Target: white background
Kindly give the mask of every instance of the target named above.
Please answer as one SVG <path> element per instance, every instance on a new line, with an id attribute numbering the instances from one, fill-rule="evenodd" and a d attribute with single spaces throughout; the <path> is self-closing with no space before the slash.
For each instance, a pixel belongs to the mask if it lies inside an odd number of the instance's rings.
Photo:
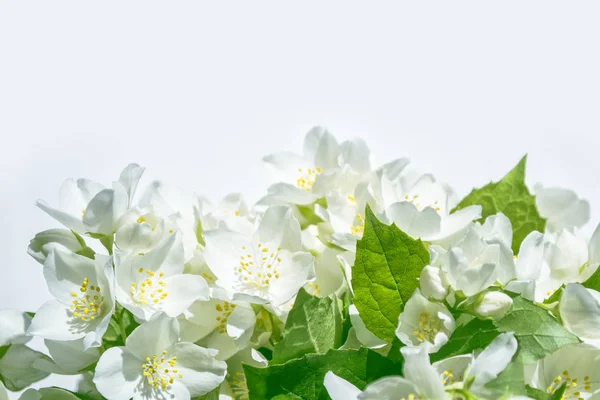
<path id="1" fill-rule="evenodd" d="M 109 185 L 129 161 L 147 166 L 146 179 L 162 179 L 216 199 L 231 191 L 241 191 L 255 201 L 265 189 L 260 159 L 264 154 L 282 150 L 300 150 L 304 133 L 314 124 L 326 125 L 340 139 L 362 136 L 383 160 L 409 155 L 416 166 L 453 185 L 460 194 L 505 174 L 524 153 L 529 153 L 528 181 L 572 188 L 599 207 L 598 154 L 600 150 L 600 2 L 511 1 L 396 2 L 252 1 L 191 2 L 185 1 L 0 1 L 0 256 L 0 308 L 14 307 L 34 312 L 49 296 L 38 264 L 24 252 L 35 232 L 59 226 L 32 205 L 38 197 L 56 205 L 59 184 L 67 177 L 88 177 Z M 596 224 L 600 214 L 593 209 L 591 226 Z"/>

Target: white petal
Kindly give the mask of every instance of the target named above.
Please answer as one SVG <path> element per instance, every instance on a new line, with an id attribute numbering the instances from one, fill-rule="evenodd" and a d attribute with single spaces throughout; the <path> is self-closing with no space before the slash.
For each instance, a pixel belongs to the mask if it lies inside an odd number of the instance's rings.
<path id="1" fill-rule="evenodd" d="M 390 220 L 396 224 L 403 232 L 414 238 L 426 238 L 434 237 L 439 234 L 440 230 L 441 219 L 439 215 L 434 209 L 427 207 L 422 211 L 418 211 L 414 204 L 405 201 L 392 204 L 386 211 L 386 214 Z"/>
<path id="2" fill-rule="evenodd" d="M 119 182 L 123 187 L 127 193 L 128 203 L 127 207 L 130 207 L 136 190 L 140 179 L 145 169 L 144 167 L 140 167 L 138 164 L 132 163 L 127 166 L 120 174 Z"/>
<path id="3" fill-rule="evenodd" d="M 358 339 L 365 347 L 370 348 L 379 348 L 384 347 L 387 343 L 380 339 L 367 329 L 358 312 L 358 311 L 354 305 L 350 305 L 349 310 L 349 315 L 351 320 L 352 326 L 355 330 L 356 335 Z"/>
<path id="4" fill-rule="evenodd" d="M 142 360 L 149 356 L 160 354 L 166 349 L 178 341 L 179 337 L 179 325 L 176 319 L 167 317 L 165 314 L 159 314 L 153 319 L 144 323 L 135 329 L 126 339 L 126 349 L 136 357 Z"/>
<path id="5" fill-rule="evenodd" d="M 25 334 L 30 325 L 32 318 L 27 314 L 16 310 L 8 309 L 0 310 L 0 347 L 12 344 L 23 344 L 32 339 Z"/>
<path id="6" fill-rule="evenodd" d="M 253 247 L 250 238 L 238 233 L 222 230 L 204 232 L 203 236 L 206 244 L 204 255 L 206 262 L 218 279 L 221 286 L 230 292 L 237 281 L 235 269 L 239 267 L 241 253 L 244 248 L 249 250 Z"/>
<path id="7" fill-rule="evenodd" d="M 70 294 L 74 292 L 79 295 L 81 286 L 85 278 L 91 280 L 97 277 L 95 263 L 92 259 L 69 252 L 64 251 L 57 248 L 47 257 L 43 271 L 50 293 L 57 299 L 65 304 L 71 304 L 73 298 Z M 89 282 L 96 285 L 99 282 Z"/>
<path id="8" fill-rule="evenodd" d="M 368 385 L 362 393 L 358 397 L 359 400 L 396 400 L 399 398 L 408 398 L 411 394 L 416 398 L 418 398 L 419 394 L 417 387 L 410 381 L 401 377 L 384 377 Z M 439 400 L 437 399 L 427 399 L 430 400 Z"/>
<path id="9" fill-rule="evenodd" d="M 89 321 L 86 323 L 75 319 L 70 315 L 69 310 L 65 305 L 56 300 L 51 300 L 43 305 L 37 312 L 28 330 L 28 334 L 42 337 L 47 339 L 63 341 L 74 340 L 82 338 L 91 330 Z"/>
<path id="10" fill-rule="evenodd" d="M 568 284 L 565 288 L 562 294 L 559 306 L 560 313 L 564 326 L 571 332 L 576 335 L 582 340 L 591 344 L 600 347 L 600 303 L 599 301 L 600 293 L 586 288 L 579 284 Z"/>
<path id="11" fill-rule="evenodd" d="M 277 204 L 281 205 L 290 204 L 295 204 L 304 205 L 313 203 L 318 198 L 314 194 L 289 183 L 277 183 L 272 185 L 268 189 L 268 195 L 259 201 L 259 204 L 264 205 Z"/>
<path id="12" fill-rule="evenodd" d="M 167 298 L 162 301 L 159 305 L 159 309 L 163 311 L 170 317 L 176 317 L 185 311 L 194 301 L 199 300 L 207 301 L 209 298 L 209 289 L 205 279 L 198 275 L 184 274 L 173 276 L 164 279 L 165 285 L 164 293 L 168 294 Z"/>
<path id="13" fill-rule="evenodd" d="M 113 347 L 103 353 L 96 367 L 93 381 L 100 393 L 105 397 L 112 400 L 127 400 L 133 397 L 135 388 L 141 383 L 142 377 L 142 371 L 141 364 L 143 363 L 142 359 L 138 359 L 122 347 Z"/>
<path id="14" fill-rule="evenodd" d="M 331 400 L 356 400 L 361 392 L 358 388 L 349 382 L 344 379 L 337 376 L 332 372 L 330 371 L 326 373 L 324 380 L 324 385 L 328 393 Z"/>
<path id="15" fill-rule="evenodd" d="M 100 356 L 100 352 L 98 348 L 90 348 L 84 351 L 83 342 L 80 338 L 80 340 L 70 341 L 59 341 L 45 340 L 44 342 L 47 347 L 56 367 L 60 368 L 65 373 L 77 373 L 86 367 L 92 364 L 98 360 Z M 38 365 L 36 362 L 36 368 Z"/>
<path id="16" fill-rule="evenodd" d="M 358 138 L 345 141 L 341 143 L 342 162 L 351 166 L 354 171 L 361 173 L 366 173 L 370 171 L 370 152 L 365 140 Z"/>
<path id="17" fill-rule="evenodd" d="M 0 360 L 0 376 L 2 376 L 5 384 L 12 390 L 20 390 L 48 376 L 47 372 L 41 371 L 34 368 L 34 364 L 41 359 L 48 359 L 48 357 L 41 353 L 33 350 L 26 346 L 21 344 L 15 344 L 10 346 L 5 354 Z"/>
<path id="18" fill-rule="evenodd" d="M 266 211 L 260 222 L 257 233 L 259 241 L 263 243 L 267 243 L 272 246 L 281 247 L 291 251 L 297 251 L 301 249 L 300 232 L 300 225 L 294 216 L 291 208 L 284 206 L 271 206 Z"/>
<path id="19" fill-rule="evenodd" d="M 538 184 L 533 188 L 536 195 L 536 204 L 539 211 L 542 216 L 548 219 L 546 227 L 546 230 L 556 232 L 566 228 L 577 227 L 581 227 L 587 223 L 590 217 L 590 207 L 588 201 L 579 199 L 575 192 L 571 190 L 559 188 L 544 188 L 542 185 Z"/>
<path id="20" fill-rule="evenodd" d="M 430 365 L 429 356 L 426 349 L 422 348 L 403 347 L 401 351 L 405 361 L 403 366 L 404 376 L 415 385 L 419 392 L 419 394 L 428 399 L 445 399 L 445 394 L 444 386 L 440 378 L 438 372 Z"/>
<path id="21" fill-rule="evenodd" d="M 304 157 L 314 161 L 314 166 L 324 169 L 332 168 L 338 166 L 338 157 L 340 153 L 339 146 L 334 136 L 322 127 L 314 127 L 306 134 L 304 145 Z"/>
<path id="22" fill-rule="evenodd" d="M 310 253 L 302 252 L 295 253 L 289 257 L 289 253 L 281 251 L 282 262 L 280 263 L 278 271 L 280 275 L 279 279 L 271 280 L 269 287 L 269 291 L 272 296 L 272 305 L 278 306 L 290 300 L 298 291 L 301 287 L 314 278 L 314 258 Z"/>
<path id="23" fill-rule="evenodd" d="M 44 200 L 39 200 L 34 204 L 66 227 L 78 233 L 83 234 L 87 232 L 87 230 L 82 220 L 68 213 L 53 207 L 49 206 Z"/>
<path id="24" fill-rule="evenodd" d="M 516 270 L 517 278 L 524 281 L 537 280 L 540 276 L 544 255 L 545 245 L 543 240 L 544 236 L 541 232 L 533 231 L 525 238 L 521 244 L 516 265 Z"/>
<path id="25" fill-rule="evenodd" d="M 248 305 L 242 304 L 238 304 L 230 315 L 227 320 L 227 334 L 234 339 L 238 339 L 245 335 L 251 335 L 256 322 L 256 316 L 253 309 Z"/>
<path id="26" fill-rule="evenodd" d="M 206 349 L 190 343 L 178 343 L 173 346 L 172 350 L 177 359 L 177 367 L 180 371 L 183 377 L 179 379 L 188 389 L 192 396 L 198 396 L 208 392 L 219 386 L 226 376 L 227 364 L 222 361 L 218 361 L 214 358 L 216 354 L 215 350 Z"/>
<path id="27" fill-rule="evenodd" d="M 476 358 L 469 371 L 469 376 L 474 376 L 475 380 L 473 383 L 474 387 L 482 388 L 486 384 L 497 377 L 499 373 L 503 371 L 512 359 L 517 349 L 517 343 L 513 333 L 504 333 L 497 336 Z"/>

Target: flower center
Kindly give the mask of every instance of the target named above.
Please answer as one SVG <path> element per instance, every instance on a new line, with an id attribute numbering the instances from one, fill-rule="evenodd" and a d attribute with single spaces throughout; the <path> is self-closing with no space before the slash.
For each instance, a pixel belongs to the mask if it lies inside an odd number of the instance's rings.
<path id="1" fill-rule="evenodd" d="M 432 208 L 437 211 L 440 211 L 439 202 L 440 201 L 436 200 L 432 203 L 428 204 L 424 204 L 424 205 L 418 200 L 419 196 L 418 194 L 410 195 L 408 195 L 408 194 L 404 196 L 404 200 L 409 202 L 415 205 L 416 208 L 420 211 L 428 207 Z"/>
<path id="2" fill-rule="evenodd" d="M 566 385 L 566 388 L 560 400 L 575 400 L 584 399 L 581 395 L 581 391 L 590 392 L 591 390 L 591 382 L 589 376 L 585 376 L 583 380 L 571 377 L 568 370 L 564 370 L 561 375 L 558 375 L 546 389 L 548 393 L 555 393 L 561 386 Z"/>
<path id="3" fill-rule="evenodd" d="M 229 317 L 232 313 L 236 307 L 236 305 L 225 301 L 216 303 L 215 308 L 220 314 L 216 318 L 218 325 L 216 329 L 218 333 L 222 334 L 227 332 L 226 324 Z"/>
<path id="4" fill-rule="evenodd" d="M 442 382 L 444 386 L 453 384 L 457 382 L 461 382 L 463 379 L 462 375 L 454 376 L 453 373 L 452 369 L 448 369 L 442 373 Z"/>
<path id="5" fill-rule="evenodd" d="M 168 351 L 164 350 L 161 355 L 155 355 L 152 357 L 147 357 L 146 362 L 142 365 L 143 375 L 146 379 L 149 385 L 156 389 L 168 390 L 170 384 L 173 384 L 177 377 L 181 379 L 183 376 L 176 367 L 176 363 L 177 361 L 175 356 L 168 359 L 166 357 Z"/>
<path id="6" fill-rule="evenodd" d="M 151 304 L 158 304 L 166 299 L 168 295 L 165 289 L 167 285 L 163 280 L 164 273 L 160 272 L 159 274 L 150 270 L 144 270 L 143 268 L 139 268 L 138 272 L 140 275 L 137 282 L 132 282 L 130 290 L 132 299 L 136 302 L 144 305 Z"/>
<path id="7" fill-rule="evenodd" d="M 316 167 L 316 169 L 309 168 L 305 170 L 301 168 L 298 169 L 298 172 L 302 175 L 297 179 L 296 183 L 298 187 L 308 192 L 311 191 L 317 177 L 322 174 L 322 170 L 320 167 Z"/>
<path id="8" fill-rule="evenodd" d="M 89 281 L 87 277 L 85 277 L 79 289 L 80 295 L 76 292 L 71 292 L 70 295 L 74 298 L 72 301 L 71 311 L 74 318 L 85 322 L 92 320 L 101 315 L 104 298 L 102 295 L 100 287 L 92 285 L 89 285 Z"/>
<path id="9" fill-rule="evenodd" d="M 240 255 L 240 261 L 239 265 L 236 269 L 236 274 L 239 281 L 256 289 L 264 289 L 268 287 L 272 279 L 279 279 L 278 267 L 282 260 L 279 256 L 280 247 L 275 250 L 271 250 L 259 242 L 257 248 L 248 250 L 246 245 L 241 247 L 242 255 Z"/>
<path id="10" fill-rule="evenodd" d="M 417 328 L 412 332 L 421 343 L 426 340 L 432 343 L 434 342 L 435 337 L 440 330 L 441 322 L 439 318 L 430 316 L 429 312 L 421 312 L 419 317 L 418 324 Z"/>
<path id="11" fill-rule="evenodd" d="M 363 218 L 360 214 L 356 214 L 356 217 L 354 223 L 350 228 L 351 234 L 360 238 L 363 234 L 364 233 L 365 223 Z"/>

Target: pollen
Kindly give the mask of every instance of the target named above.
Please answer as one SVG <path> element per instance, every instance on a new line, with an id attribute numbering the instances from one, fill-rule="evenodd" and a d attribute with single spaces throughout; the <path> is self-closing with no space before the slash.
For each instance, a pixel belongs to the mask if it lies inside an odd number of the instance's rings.
<path id="1" fill-rule="evenodd" d="M 104 296 L 102 296 L 100 287 L 96 285 L 90 285 L 88 277 L 84 278 L 80 287 L 81 296 L 74 292 L 69 293 L 73 298 L 71 308 L 70 306 L 71 315 L 74 319 L 85 322 L 92 320 L 101 315 L 104 301 Z M 86 293 L 88 292 L 88 287 L 91 292 L 93 290 L 97 295 L 92 296 Z"/>
<path id="2" fill-rule="evenodd" d="M 183 375 L 176 373 L 179 371 L 174 368 L 177 363 L 176 357 L 166 358 L 168 351 L 163 349 L 160 359 L 158 355 L 154 355 L 146 358 L 146 362 L 142 366 L 142 375 L 146 378 L 146 382 L 151 388 L 159 390 L 166 390 L 170 389 L 170 385 L 174 383 L 176 378 L 182 379 Z"/>

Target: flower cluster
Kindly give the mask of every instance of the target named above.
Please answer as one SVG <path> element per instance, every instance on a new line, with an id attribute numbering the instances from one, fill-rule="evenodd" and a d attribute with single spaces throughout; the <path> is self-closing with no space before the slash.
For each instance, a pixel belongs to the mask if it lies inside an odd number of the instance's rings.
<path id="1" fill-rule="evenodd" d="M 34 313 L 0 310 L 0 400 L 52 374 L 80 375 L 78 388 L 70 390 L 55 387 L 25 390 L 20 399 L 311 399 L 600 399 L 600 228 L 589 239 L 580 229 L 589 221 L 589 204 L 569 190 L 525 185 L 525 157 L 503 179 L 486 185 L 461 198 L 446 184 L 414 169 L 405 157 L 375 167 L 367 145 L 360 138 L 339 143 L 326 129 L 317 127 L 307 133 L 302 154 L 278 153 L 263 158 L 272 179 L 265 196 L 250 207 L 241 194 L 230 194 L 217 203 L 158 181 L 136 194 L 144 168 L 131 163 L 109 187 L 87 179 L 68 180 L 60 187 L 58 203 L 38 201 L 37 206 L 64 226 L 36 234 L 27 251 L 40 264 L 52 298 Z M 48 354 L 35 351 L 26 344 L 33 337 L 43 338 Z"/>

